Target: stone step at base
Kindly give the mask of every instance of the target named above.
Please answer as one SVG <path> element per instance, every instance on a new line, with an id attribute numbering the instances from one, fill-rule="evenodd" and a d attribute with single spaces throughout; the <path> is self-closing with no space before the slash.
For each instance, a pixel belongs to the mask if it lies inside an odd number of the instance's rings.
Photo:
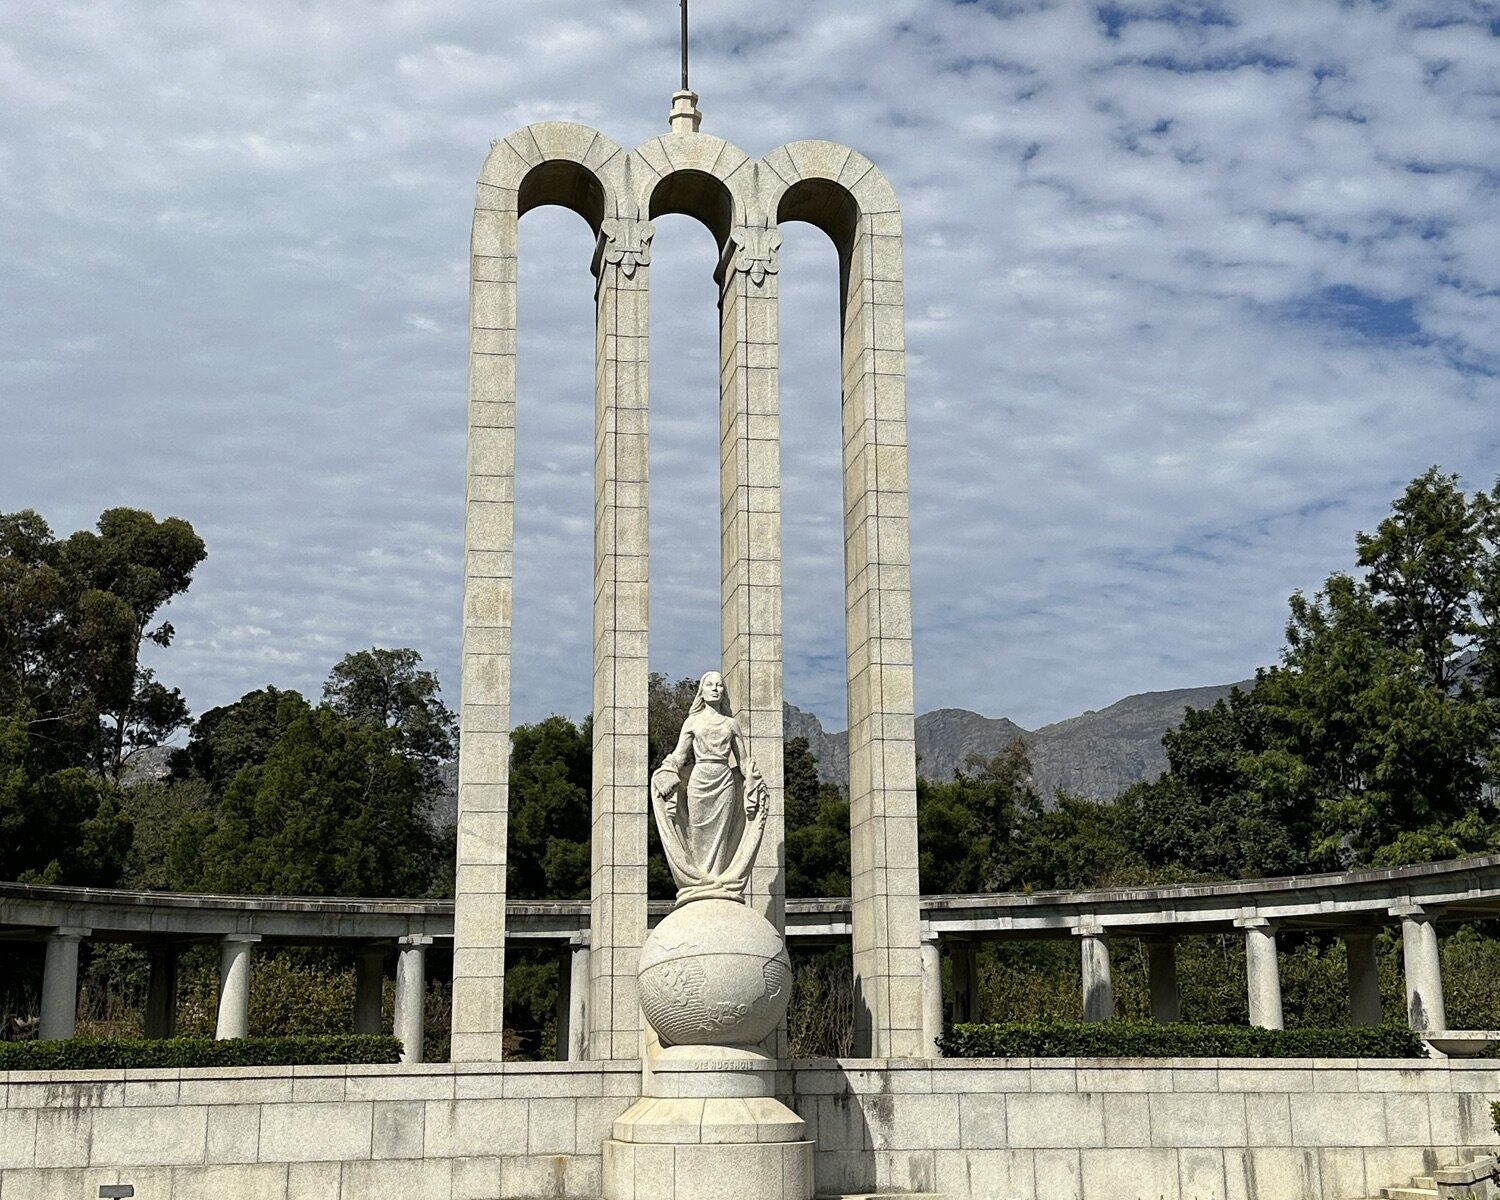
<path id="1" fill-rule="evenodd" d="M 1437 1200 L 1438 1193 L 1435 1186 L 1431 1189 L 1412 1187 L 1391 1187 L 1382 1189 L 1381 1193 L 1385 1200 Z"/>
<path id="2" fill-rule="evenodd" d="M 948 1200 L 943 1193 L 875 1192 L 859 1192 L 857 1193 L 819 1194 L 815 1200 Z"/>
<path id="3" fill-rule="evenodd" d="M 1412 1177 L 1411 1184 L 1411 1188 L 1427 1191 L 1436 1191 L 1437 1187 L 1436 1180 L 1432 1177 L 1422 1176 Z"/>

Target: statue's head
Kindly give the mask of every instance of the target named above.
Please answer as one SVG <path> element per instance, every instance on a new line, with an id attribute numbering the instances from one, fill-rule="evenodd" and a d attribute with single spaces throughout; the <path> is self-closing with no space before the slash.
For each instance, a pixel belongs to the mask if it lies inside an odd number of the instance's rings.
<path id="1" fill-rule="evenodd" d="M 721 672 L 709 671 L 702 676 L 689 714 L 696 713 L 708 706 L 726 716 L 733 715 L 726 687 Z"/>

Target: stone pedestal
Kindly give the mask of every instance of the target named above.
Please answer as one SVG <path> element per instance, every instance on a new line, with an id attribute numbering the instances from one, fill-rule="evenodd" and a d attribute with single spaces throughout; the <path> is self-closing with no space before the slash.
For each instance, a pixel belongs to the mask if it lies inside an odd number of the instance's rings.
<path id="1" fill-rule="evenodd" d="M 776 1060 L 753 1049 L 736 1047 L 679 1046 L 655 1050 L 646 1080 L 647 1094 L 618 1119 L 603 1147 L 604 1200 L 693 1200 L 710 1195 L 717 1200 L 809 1200 L 813 1195 L 813 1142 L 807 1139 L 804 1121 L 772 1095 Z"/>
<path id="2" fill-rule="evenodd" d="M 774 1096 L 777 1060 L 772 1052 L 785 1015 L 790 981 L 790 966 L 780 932 L 751 907 L 726 898 L 707 898 L 680 903 L 645 939 L 637 975 L 646 1031 L 642 1098 L 613 1123 L 612 1136 L 603 1143 L 603 1197 L 609 1200 L 809 1200 L 813 1195 L 813 1148 L 802 1119 Z"/>

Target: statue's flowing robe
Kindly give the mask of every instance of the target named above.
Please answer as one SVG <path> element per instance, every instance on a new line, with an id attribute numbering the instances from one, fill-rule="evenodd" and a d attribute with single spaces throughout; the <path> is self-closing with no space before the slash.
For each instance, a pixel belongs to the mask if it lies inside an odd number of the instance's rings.
<path id="1" fill-rule="evenodd" d="M 742 771 L 739 764 L 733 761 L 733 744 L 736 726 L 732 719 L 715 718 L 705 712 L 691 723 L 693 765 L 685 781 L 686 813 L 678 812 L 679 821 L 685 820 L 684 841 L 694 864 L 706 875 L 718 877 L 727 871 L 740 845 L 745 826 Z"/>
<path id="2" fill-rule="evenodd" d="M 653 774 L 650 795 L 662 845 L 678 889 L 677 903 L 714 896 L 742 901 L 752 865 L 766 827 L 768 803 L 765 785 L 747 755 L 742 732 L 734 718 L 698 713 L 686 719 L 676 747 Z M 745 811 L 747 779 L 755 780 L 755 818 L 747 818 Z"/>

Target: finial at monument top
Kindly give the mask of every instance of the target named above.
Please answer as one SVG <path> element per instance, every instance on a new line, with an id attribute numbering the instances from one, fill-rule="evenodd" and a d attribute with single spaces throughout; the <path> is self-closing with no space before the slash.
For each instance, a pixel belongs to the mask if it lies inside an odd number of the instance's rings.
<path id="1" fill-rule="evenodd" d="M 688 26 L 687 0 L 679 0 L 681 13 L 681 88 L 672 96 L 672 105 L 669 118 L 671 132 L 676 133 L 697 133 L 700 128 L 702 115 L 697 106 L 698 95 L 689 88 Z"/>

